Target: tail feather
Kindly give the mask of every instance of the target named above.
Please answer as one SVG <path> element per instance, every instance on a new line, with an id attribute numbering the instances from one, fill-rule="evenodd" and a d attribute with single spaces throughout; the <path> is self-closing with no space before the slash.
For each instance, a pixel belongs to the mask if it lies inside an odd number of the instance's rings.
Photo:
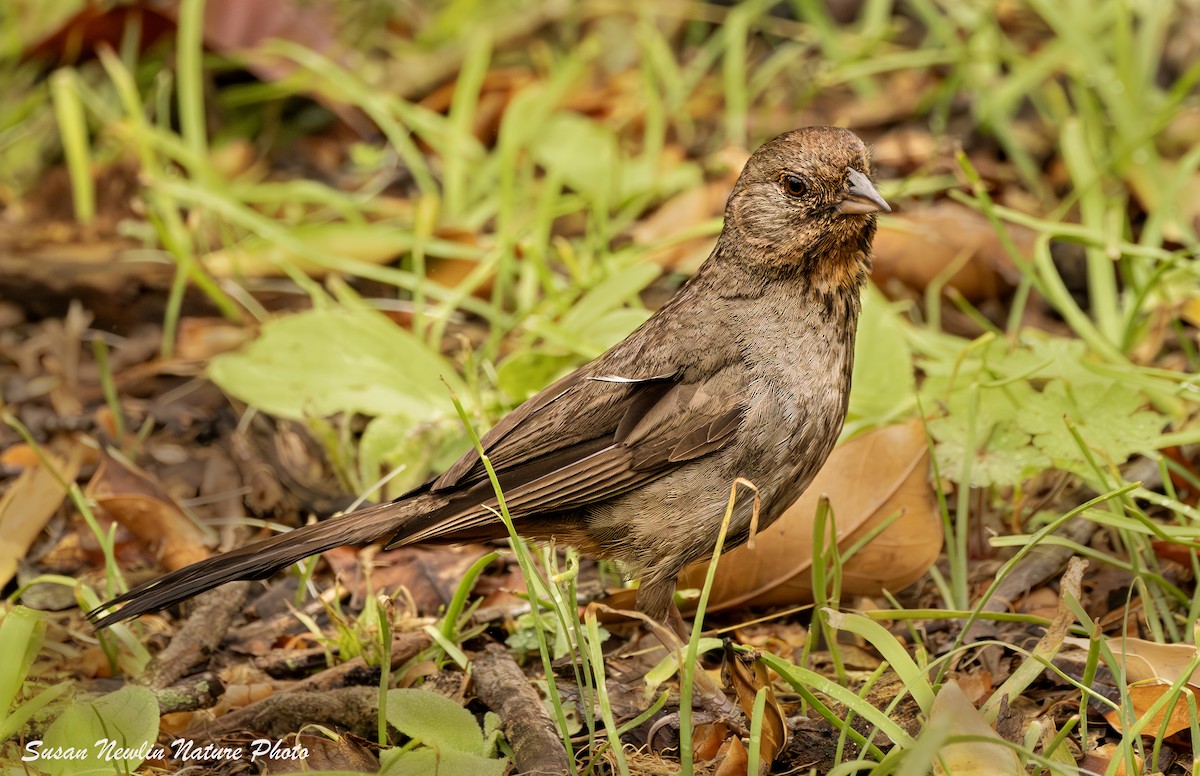
<path id="1" fill-rule="evenodd" d="M 109 601 L 86 615 L 99 630 L 115 623 L 174 605 L 201 593 L 231 581 L 264 579 L 302 559 L 344 545 L 363 546 L 399 534 L 411 519 L 425 511 L 423 499 L 388 503 L 308 526 L 195 563 L 144 583 Z M 100 616 L 117 604 L 125 604 L 120 610 Z"/>

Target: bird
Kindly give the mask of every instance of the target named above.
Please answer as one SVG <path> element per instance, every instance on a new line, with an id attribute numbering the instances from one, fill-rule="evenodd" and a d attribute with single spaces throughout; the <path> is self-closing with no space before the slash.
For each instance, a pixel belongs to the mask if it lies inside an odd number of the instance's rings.
<path id="1" fill-rule="evenodd" d="M 677 575 L 687 564 L 712 556 L 736 479 L 751 481 L 757 494 L 736 499 L 727 531 L 726 550 L 748 541 L 754 526 L 766 528 L 807 488 L 838 439 L 847 410 L 862 289 L 868 278 L 877 214 L 892 211 L 873 183 L 869 149 L 851 130 L 814 126 L 788 131 L 764 143 L 749 157 L 727 200 L 723 228 L 708 258 L 673 297 L 624 340 L 519 405 L 482 437 L 481 445 L 495 471 L 517 533 L 528 540 L 568 544 L 593 557 L 615 560 L 629 577 L 639 579 L 635 607 L 642 614 L 663 624 L 682 623 L 674 601 Z M 471 450 L 444 472 L 397 499 L 287 532 L 189 565 L 135 587 L 87 613 L 97 629 L 171 606 L 232 580 L 262 580 L 304 558 L 344 545 L 478 542 L 509 536 L 497 513 L 498 500 L 481 457 Z"/>

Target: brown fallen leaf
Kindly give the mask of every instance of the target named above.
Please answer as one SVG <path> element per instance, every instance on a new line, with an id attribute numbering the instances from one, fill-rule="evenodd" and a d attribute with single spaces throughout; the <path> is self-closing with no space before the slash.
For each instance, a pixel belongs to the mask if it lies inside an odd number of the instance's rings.
<path id="1" fill-rule="evenodd" d="M 693 734 L 693 756 L 696 761 L 703 762 L 712 760 L 717 757 L 731 735 L 730 727 L 724 721 L 717 721 L 710 723 L 702 723 L 697 725 Z"/>
<path id="2" fill-rule="evenodd" d="M 363 574 L 362 557 L 357 549 L 349 547 L 337 548 L 324 554 L 326 560 L 357 601 L 373 592 L 393 591 L 403 588 L 408 591 L 408 596 L 420 614 L 433 616 L 449 604 L 457 588 L 470 566 L 490 551 L 486 546 L 477 544 L 455 546 L 406 546 L 379 552 L 372 557 L 369 574 Z"/>
<path id="3" fill-rule="evenodd" d="M 730 643 L 726 641 L 723 666 L 723 678 L 726 684 L 734 689 L 738 704 L 748 719 L 752 720 L 756 697 L 760 690 L 765 691 L 766 698 L 760 743 L 760 773 L 768 773 L 771 764 L 788 743 L 788 730 L 785 713 L 775 694 L 765 665 L 755 653 L 739 653 L 734 651 Z"/>
<path id="4" fill-rule="evenodd" d="M 1109 776 L 1131 776 L 1126 766 L 1127 747 L 1121 745 L 1117 743 L 1106 743 L 1084 754 L 1083 758 L 1077 763 L 1078 773 L 1103 773 Z M 1136 775 L 1143 773 L 1143 758 L 1133 755 L 1133 761 Z M 1117 760 L 1115 768 L 1110 768 L 1114 760 Z"/>
<path id="5" fill-rule="evenodd" d="M 217 355 L 235 350 L 245 344 L 254 335 L 254 330 L 245 325 L 232 324 L 225 319 L 189 316 L 180 318 L 175 350 L 175 358 L 181 361 L 192 361 L 205 362 Z"/>
<path id="6" fill-rule="evenodd" d="M 538 79 L 532 68 L 524 65 L 495 66 L 486 73 L 480 86 L 475 108 L 472 114 L 472 134 L 481 142 L 490 145 L 498 137 L 501 121 L 509 105 L 518 92 L 534 83 Z M 420 105 L 437 113 L 448 114 L 451 108 L 455 92 L 459 84 L 458 80 L 452 80 L 434 89 L 421 99 Z"/>
<path id="7" fill-rule="evenodd" d="M 379 761 L 363 739 L 348 733 L 337 734 L 329 731 L 326 735 L 305 734 L 295 736 L 295 743 L 301 746 L 308 752 L 307 756 L 294 761 L 279 759 L 272 763 L 270 771 L 274 774 L 322 771 L 333 771 L 370 773 L 379 770 Z M 290 736 L 283 745 L 288 747 L 292 742 Z"/>
<path id="8" fill-rule="evenodd" d="M 55 471 L 48 469 L 35 457 L 36 465 L 26 468 L 0 497 L 0 535 L 5 538 L 0 544 L 0 588 L 4 587 L 15 575 L 20 560 L 24 557 L 47 523 L 63 503 L 67 493 L 62 483 L 72 483 L 78 473 L 83 455 L 83 446 L 75 444 L 64 457 L 46 452 L 46 458 Z"/>
<path id="9" fill-rule="evenodd" d="M 21 442 L 8 447 L 0 452 L 0 465 L 7 467 L 23 469 L 33 469 L 39 467 L 41 462 L 34 448 Z"/>
<path id="10" fill-rule="evenodd" d="M 872 163 L 875 168 L 885 167 L 909 173 L 914 172 L 936 160 L 939 149 L 939 142 L 928 129 L 916 126 L 904 125 L 893 128 L 872 142 Z"/>
<path id="11" fill-rule="evenodd" d="M 1172 683 L 1181 676 L 1196 653 L 1197 647 L 1193 644 L 1163 644 L 1132 637 L 1125 638 L 1113 637 L 1106 641 L 1114 656 L 1124 665 L 1125 681 L 1131 684 L 1146 681 Z M 1090 640 L 1083 638 L 1067 637 L 1063 642 L 1085 649 L 1090 649 Z M 1188 680 L 1190 684 L 1200 685 L 1200 669 L 1191 674 Z"/>
<path id="12" fill-rule="evenodd" d="M 973 209 L 952 201 L 942 201 L 926 207 L 917 207 L 889 217 L 880 227 L 874 243 L 873 278 L 885 290 L 890 282 L 898 282 L 916 291 L 924 291 L 934 282 L 947 278 L 946 287 L 955 289 L 973 303 L 1008 293 L 1016 284 L 1018 271 L 987 218 Z M 1018 249 L 1027 257 L 1032 253 L 1034 233 L 1026 228 L 1009 225 L 1007 229 Z"/>
<path id="13" fill-rule="evenodd" d="M 740 738 L 731 735 L 724 749 L 723 757 L 713 776 L 742 776 L 748 772 L 748 754 Z"/>
<path id="14" fill-rule="evenodd" d="M 649 259 L 668 269 L 694 269 L 708 255 L 717 235 L 697 237 L 681 241 L 671 241 L 675 236 L 693 229 L 706 221 L 722 215 L 728 194 L 749 155 L 744 149 L 727 147 L 715 156 L 726 171 L 724 175 L 699 187 L 691 187 L 664 202 L 651 214 L 630 228 L 629 235 L 635 243 L 651 245 L 661 243 L 666 245 L 650 254 Z"/>
<path id="15" fill-rule="evenodd" d="M 1159 710 L 1142 729 L 1142 735 L 1149 738 L 1169 738 L 1178 733 L 1189 730 L 1190 726 L 1189 703 L 1183 694 L 1190 693 L 1195 697 L 1197 688 L 1191 685 L 1184 685 L 1178 692 L 1178 697 Z M 1148 713 L 1151 707 L 1171 691 L 1172 684 L 1168 682 L 1148 682 L 1128 685 L 1126 691 L 1133 708 L 1135 717 L 1140 719 Z M 1123 731 L 1121 711 L 1116 709 L 1105 712 L 1105 719 L 1113 729 L 1119 732 Z"/>
<path id="16" fill-rule="evenodd" d="M 175 500 L 147 475 L 130 464 L 104 453 L 97 469 L 84 492 L 94 500 L 101 511 L 123 526 L 154 551 L 162 568 L 171 571 L 209 557 L 207 537 L 183 512 Z"/>
<path id="17" fill-rule="evenodd" d="M 924 574 L 939 554 L 942 544 L 942 525 L 934 493 L 928 482 L 929 459 L 924 432 L 919 421 L 877 429 L 836 448 L 806 493 L 775 522 L 756 537 L 754 550 L 745 544 L 721 557 L 708 606 L 710 612 L 745 606 L 781 606 L 811 603 L 812 534 L 817 502 L 822 494 L 828 494 L 836 520 L 839 548 L 843 550 L 884 521 L 899 513 L 899 517 L 842 565 L 842 591 L 851 595 L 874 595 L 884 589 L 901 590 Z M 688 566 L 679 579 L 680 588 L 701 588 L 707 571 L 707 561 Z"/>
<path id="18" fill-rule="evenodd" d="M 1013 610 L 1020 613 L 1038 616 L 1050 619 L 1054 617 L 1058 610 L 1059 602 L 1059 597 L 1055 591 L 1048 587 L 1039 587 L 1017 601 L 1013 603 Z"/>

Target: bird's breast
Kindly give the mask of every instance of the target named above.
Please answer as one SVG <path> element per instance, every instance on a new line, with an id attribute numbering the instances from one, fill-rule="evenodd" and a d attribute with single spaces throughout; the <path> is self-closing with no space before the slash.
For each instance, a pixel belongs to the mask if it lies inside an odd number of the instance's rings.
<path id="1" fill-rule="evenodd" d="M 755 345 L 744 349 L 751 377 L 747 393 L 748 408 L 742 428 L 745 436 L 739 467 L 743 475 L 757 484 L 763 501 L 764 518 L 771 520 L 799 496 L 821 467 L 836 441 L 845 418 L 851 378 L 857 305 L 849 305 L 829 316 L 825 304 L 805 304 L 792 309 L 777 305 L 759 311 Z"/>

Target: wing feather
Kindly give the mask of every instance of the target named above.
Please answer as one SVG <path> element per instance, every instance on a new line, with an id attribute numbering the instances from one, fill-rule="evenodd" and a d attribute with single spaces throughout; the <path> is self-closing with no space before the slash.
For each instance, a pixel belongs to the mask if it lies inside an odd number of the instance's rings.
<path id="1" fill-rule="evenodd" d="M 608 373 L 594 378 L 585 368 L 557 382 L 510 414 L 480 440 L 499 477 L 509 510 L 516 520 L 526 515 L 569 512 L 626 493 L 664 475 L 685 463 L 723 449 L 736 435 L 745 412 L 746 370 L 735 368 L 735 356 L 707 375 L 681 367 L 670 373 L 641 378 Z M 455 536 L 505 535 L 494 513 L 498 503 L 477 453 L 471 451 L 431 485 L 431 493 L 448 496 L 446 505 L 406 525 L 404 531 L 393 538 L 392 545 L 434 539 L 453 540 Z"/>

